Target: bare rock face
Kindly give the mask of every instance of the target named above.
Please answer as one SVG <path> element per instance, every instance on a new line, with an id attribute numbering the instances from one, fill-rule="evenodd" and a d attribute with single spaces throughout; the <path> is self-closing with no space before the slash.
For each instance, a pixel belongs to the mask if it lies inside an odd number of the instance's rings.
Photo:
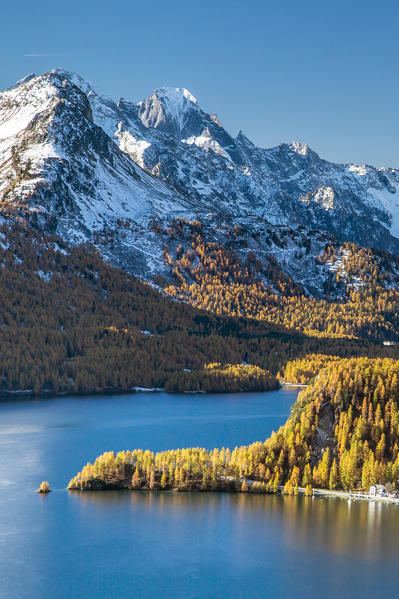
<path id="1" fill-rule="evenodd" d="M 336 458 L 336 440 L 334 436 L 334 432 L 335 418 L 334 409 L 330 402 L 325 401 L 322 406 L 319 415 L 319 421 L 316 430 L 315 441 L 311 457 L 311 465 L 313 466 L 317 464 L 320 460 L 324 451 L 329 448 L 332 456 Z"/>

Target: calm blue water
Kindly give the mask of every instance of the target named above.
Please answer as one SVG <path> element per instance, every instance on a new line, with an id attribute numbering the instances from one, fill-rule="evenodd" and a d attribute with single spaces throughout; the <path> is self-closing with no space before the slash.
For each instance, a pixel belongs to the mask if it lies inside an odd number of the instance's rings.
<path id="1" fill-rule="evenodd" d="M 125 598 L 154 599 L 270 597 L 380 597 L 387 593 L 397 597 L 399 545 L 399 508 L 395 506 L 337 500 L 245 495 L 108 492 L 86 494 L 68 493 L 63 488 L 84 463 L 106 450 L 132 449 L 138 447 L 156 450 L 195 445 L 208 447 L 235 446 L 264 438 L 285 421 L 296 394 L 295 390 L 285 389 L 270 393 L 198 396 L 158 394 L 11 402 L 0 403 L 0 597 L 17 599 L 50 596 L 58 598 Z M 49 480 L 55 492 L 42 498 L 33 492 L 44 478 Z"/>

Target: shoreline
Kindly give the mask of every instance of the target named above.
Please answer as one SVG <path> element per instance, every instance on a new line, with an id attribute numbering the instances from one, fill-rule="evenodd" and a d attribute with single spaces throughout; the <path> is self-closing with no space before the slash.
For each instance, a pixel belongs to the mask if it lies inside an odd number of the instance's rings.
<path id="1" fill-rule="evenodd" d="M 163 493 L 189 493 L 187 494 L 226 493 L 236 495 L 242 494 L 253 495 L 279 495 L 282 497 L 306 496 L 306 488 L 299 487 L 291 493 L 284 493 L 284 486 L 280 486 L 277 491 L 268 491 L 264 492 L 258 491 L 251 491 L 251 488 L 257 481 L 246 479 L 248 487 L 248 491 L 244 492 L 237 489 L 220 488 L 212 489 L 183 489 L 173 488 L 163 489 L 157 488 L 151 489 L 147 487 L 133 489 L 125 486 L 121 487 L 89 488 L 78 488 L 64 489 L 69 492 L 86 494 L 87 493 L 110 492 L 116 492 Z M 312 489 L 312 494 L 307 496 L 310 498 L 336 498 L 345 500 L 349 503 L 357 500 L 371 503 L 375 502 L 399 505 L 399 498 L 379 496 L 372 496 L 356 492 L 338 491 L 323 489 Z"/>
<path id="2" fill-rule="evenodd" d="M 280 383 L 280 387 L 263 390 L 246 390 L 242 389 L 239 391 L 208 391 L 202 390 L 188 391 L 166 391 L 165 388 L 156 387 L 152 388 L 141 387 L 137 386 L 127 390 L 109 389 L 103 389 L 98 391 L 78 392 L 69 391 L 56 393 L 52 391 L 46 390 L 36 393 L 29 389 L 13 390 L 0 390 L 0 401 L 14 400 L 19 399 L 23 400 L 28 399 L 32 400 L 43 399 L 50 399 L 60 397 L 84 397 L 93 396 L 98 397 L 110 395 L 133 395 L 139 393 L 158 393 L 163 392 L 169 395 L 199 394 L 222 395 L 233 393 L 267 393 L 280 390 L 285 386 L 294 387 L 307 387 L 307 385 L 284 383 Z"/>
<path id="3" fill-rule="evenodd" d="M 307 384 L 295 383 L 293 383 L 283 381 L 279 381 L 281 387 L 291 387 L 306 388 L 310 385 Z"/>
<path id="4" fill-rule="evenodd" d="M 323 489 L 312 489 L 312 496 L 319 497 L 334 497 L 344 499 L 348 501 L 357 500 L 372 502 L 378 501 L 378 502 L 395 504 L 399 505 L 399 497 L 397 498 L 385 496 L 372 496 L 355 491 L 339 491 Z M 306 488 L 301 487 L 297 489 L 298 494 L 305 495 Z M 280 490 L 281 490 L 285 487 L 281 487 Z"/>

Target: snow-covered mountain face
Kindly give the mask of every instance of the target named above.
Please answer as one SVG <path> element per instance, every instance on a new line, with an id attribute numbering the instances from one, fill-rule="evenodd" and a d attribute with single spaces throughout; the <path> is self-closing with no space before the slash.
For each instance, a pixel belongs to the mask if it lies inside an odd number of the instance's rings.
<path id="1" fill-rule="evenodd" d="M 227 133 L 214 114 L 208 114 L 201 110 L 196 99 L 184 88 L 159 88 L 146 100 L 134 103 L 121 99 L 117 104 L 94 89 L 81 79 L 63 70 L 58 72 L 69 78 L 88 95 L 94 119 L 138 165 L 149 172 L 179 188 L 197 200 L 203 209 L 224 214 L 232 218 L 258 216 L 273 224 L 302 225 L 331 232 L 343 240 L 353 241 L 362 245 L 399 252 L 399 173 L 397 169 L 331 163 L 322 159 L 306 145 L 299 143 L 285 144 L 269 149 L 257 148 L 241 131 L 235 139 Z"/>
<path id="2" fill-rule="evenodd" d="M 0 214 L 4 217 L 22 219 L 38 228 L 59 234 L 68 242 L 92 241 L 109 261 L 148 279 L 155 274 L 166 272 L 162 256 L 166 241 L 163 232 L 175 217 L 198 219 L 204 224 L 207 240 L 230 245 L 244 261 L 247 251 L 253 251 L 266 265 L 271 258 L 277 260 L 286 273 L 301 282 L 306 292 L 320 295 L 331 273 L 326 266 L 314 267 L 315 260 L 329 238 L 320 231 L 370 247 L 377 247 L 399 254 L 399 175 L 397 170 L 328 163 L 302 143 L 284 144 L 272 149 L 258 148 L 240 132 L 235 139 L 225 131 L 215 114 L 208 114 L 200 108 L 196 99 L 185 88 L 159 88 L 146 100 L 136 103 L 122 99 L 116 103 L 78 76 L 60 68 L 38 77 L 31 75 L 0 95 Z M 239 224 L 241 235 L 221 236 L 221 232 Z M 285 230 L 295 231 L 286 235 L 287 243 L 280 237 Z"/>
<path id="3" fill-rule="evenodd" d="M 140 169 L 93 121 L 91 107 L 86 95 L 69 80 L 54 72 L 40 77 L 29 77 L 15 87 L 0 94 L 0 191 L 1 197 L 0 212 L 4 215 L 18 214 L 42 229 L 60 234 L 71 241 L 89 240 L 94 231 L 115 226 L 118 219 L 128 218 L 143 223 L 152 217 L 193 212 L 186 197 L 163 182 Z"/>

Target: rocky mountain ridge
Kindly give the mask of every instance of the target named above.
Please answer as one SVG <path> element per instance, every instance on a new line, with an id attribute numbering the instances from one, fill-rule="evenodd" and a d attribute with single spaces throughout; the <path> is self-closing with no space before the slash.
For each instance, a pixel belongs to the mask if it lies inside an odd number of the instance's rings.
<path id="1" fill-rule="evenodd" d="M 201 109 L 196 99 L 184 88 L 159 88 L 146 100 L 134 104 L 123 99 L 116 103 L 104 96 L 78 77 L 59 69 L 59 74 L 68 78 L 87 93 L 92 108 L 94 120 L 143 168 L 178 187 L 199 201 L 204 208 L 235 217 L 240 216 L 251 217 L 255 215 L 265 219 L 272 224 L 302 225 L 331 232 L 344 241 L 353 241 L 362 245 L 398 252 L 399 220 L 399 175 L 397 169 L 331 163 L 321 158 L 305 144 L 295 142 L 268 149 L 256 147 L 241 131 L 234 139 L 223 127 L 215 114 L 208 114 Z"/>
<path id="2" fill-rule="evenodd" d="M 216 115 L 202 111 L 196 99 L 185 88 L 159 88 L 146 100 L 136 103 L 121 99 L 116 103 L 78 76 L 60 68 L 38 77 L 31 75 L 0 95 L 0 213 L 3 218 L 23 220 L 35 228 L 60 235 L 69 243 L 89 241 L 97 246 L 108 261 L 149 280 L 158 274 L 171 276 L 163 261 L 164 248 L 174 241 L 163 234 L 177 217 L 201 222 L 209 241 L 225 244 L 244 261 L 249 250 L 266 266 L 275 259 L 283 271 L 303 286 L 305 294 L 322 295 L 336 269 L 327 262 L 316 262 L 326 244 L 339 245 L 340 241 L 353 241 L 361 245 L 399 253 L 399 173 L 394 169 L 334 164 L 323 160 L 307 146 L 299 143 L 285 144 L 269 149 L 258 148 L 241 132 L 234 138 L 224 130 Z"/>

